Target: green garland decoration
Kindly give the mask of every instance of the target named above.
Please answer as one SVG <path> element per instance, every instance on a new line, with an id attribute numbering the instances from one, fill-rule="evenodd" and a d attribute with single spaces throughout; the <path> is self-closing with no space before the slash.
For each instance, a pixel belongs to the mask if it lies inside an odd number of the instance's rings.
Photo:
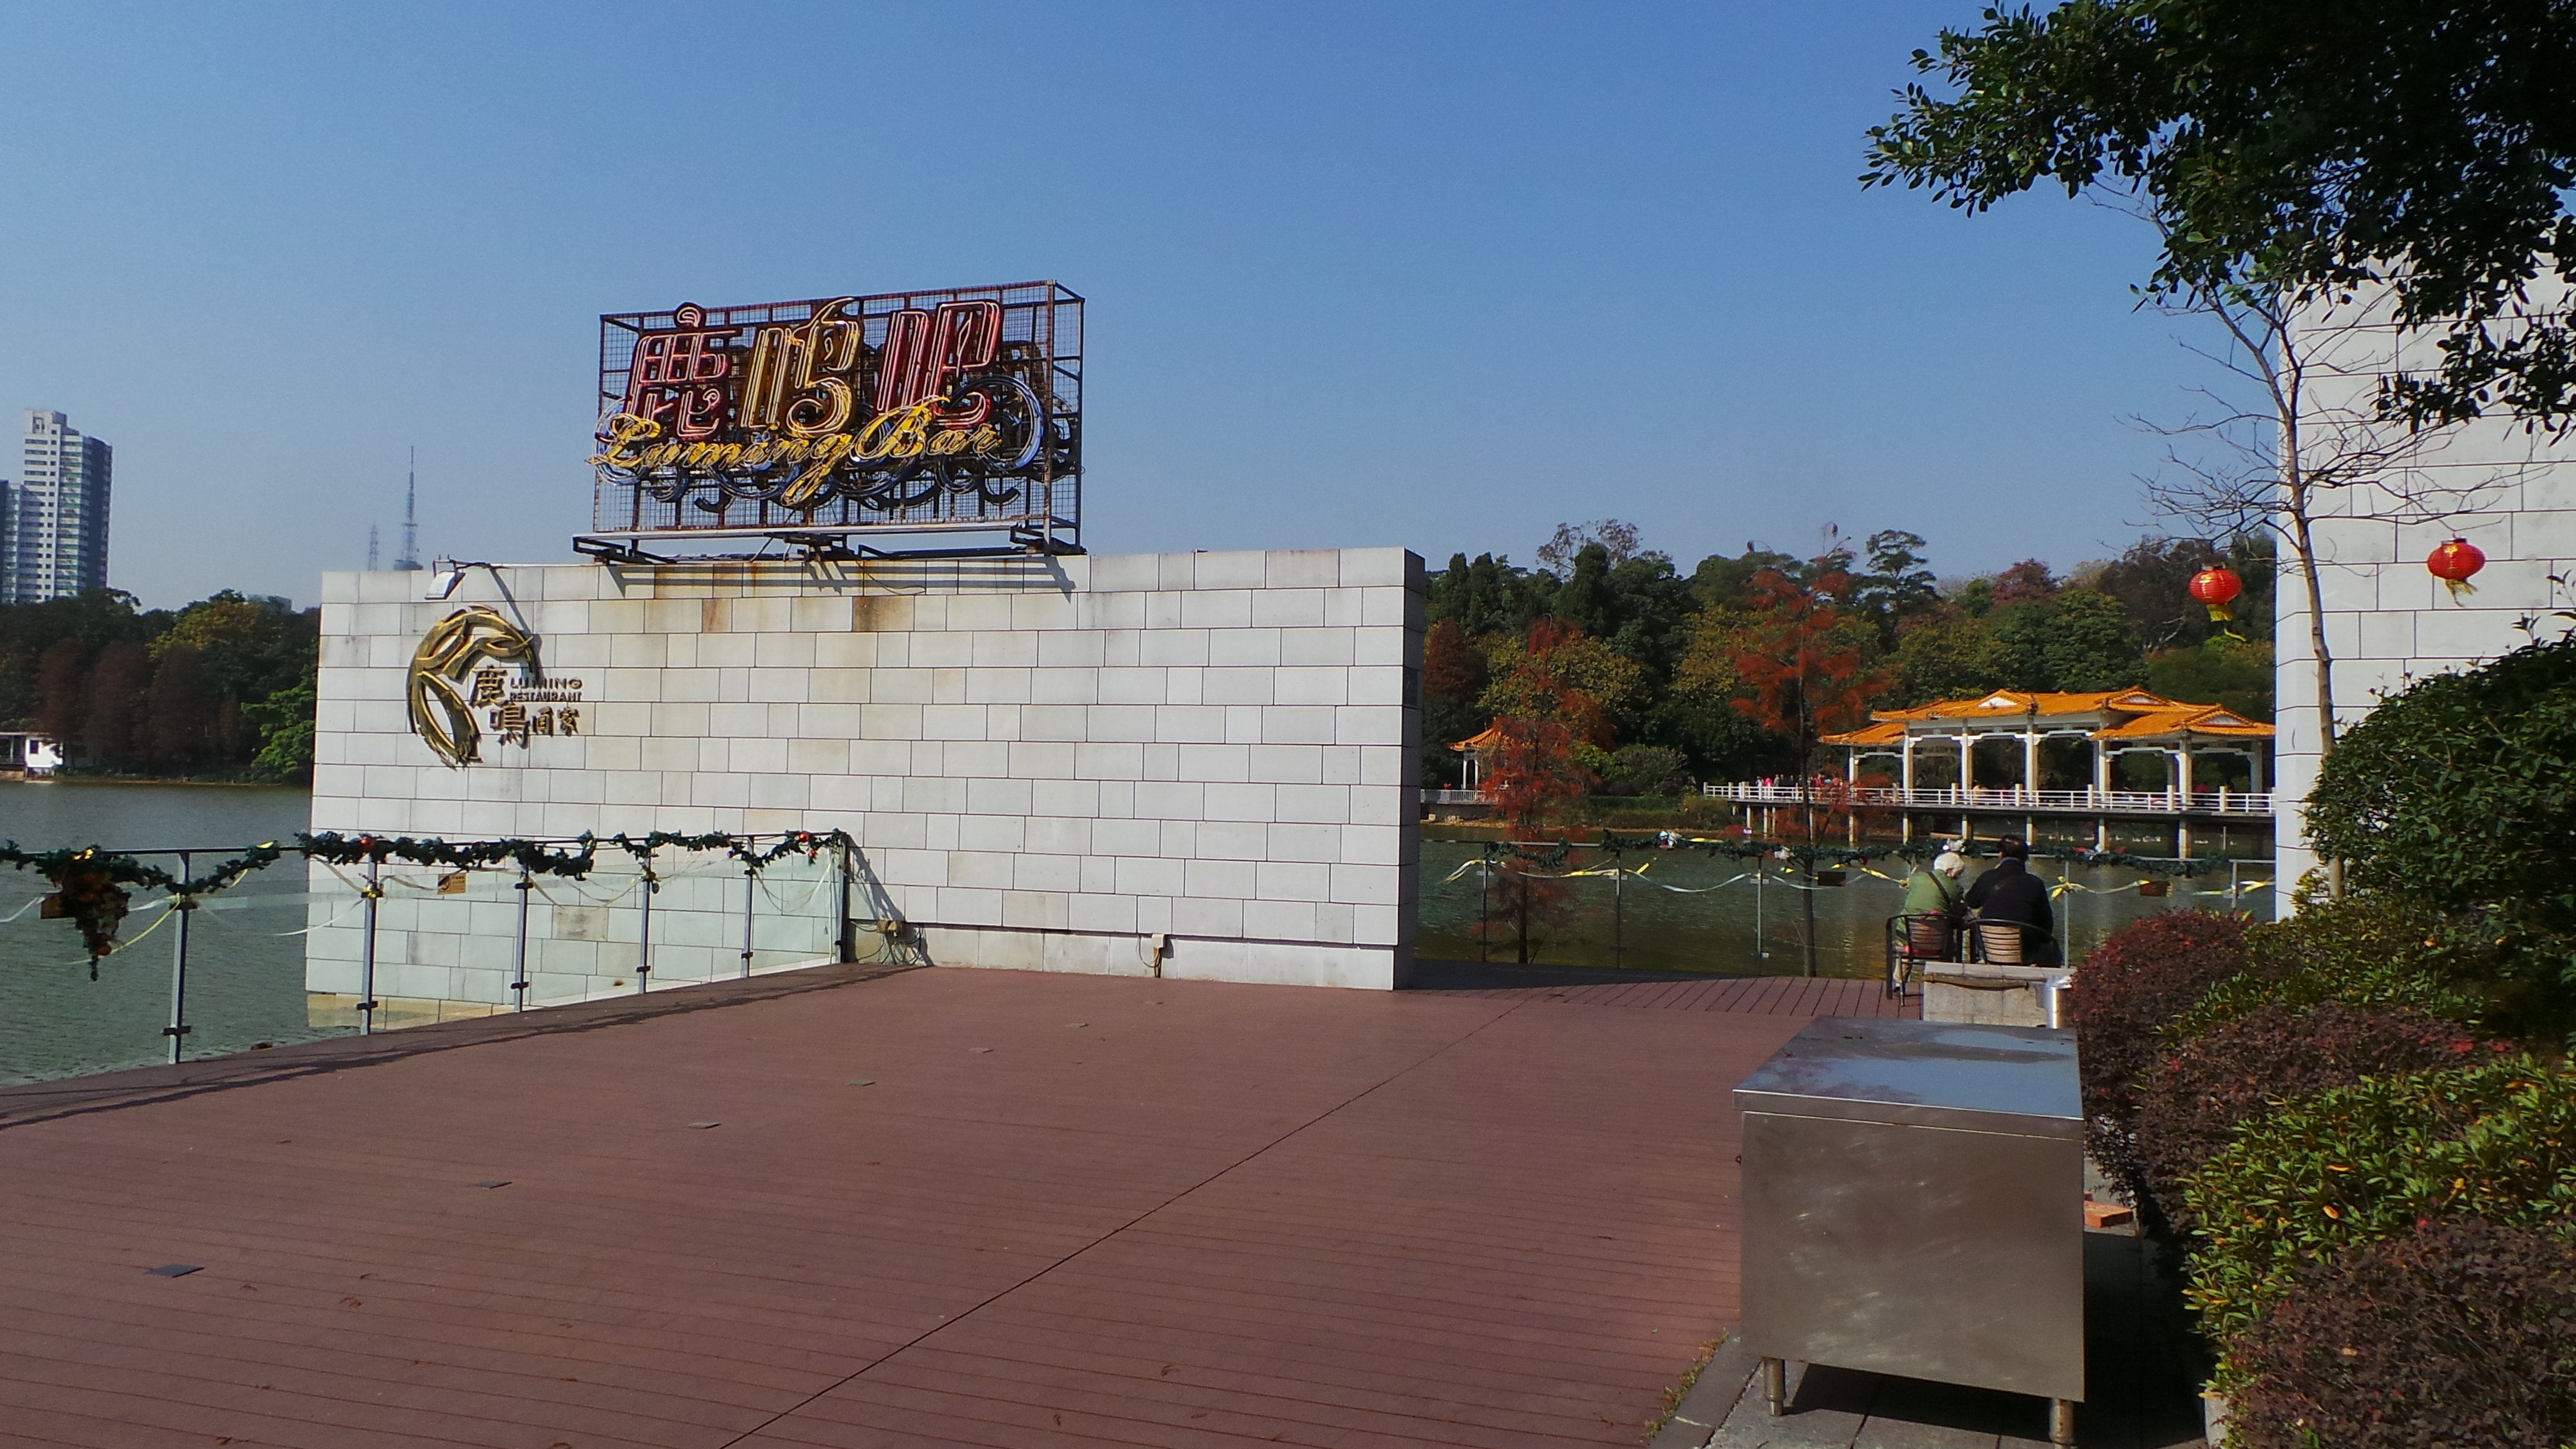
<path id="1" fill-rule="evenodd" d="M 514 866 L 531 875 L 583 879 L 594 869 L 602 844 L 625 850 L 643 864 L 659 849 L 725 850 L 754 873 L 792 854 L 811 859 L 826 850 L 858 847 L 856 839 L 843 830 L 786 832 L 775 846 L 759 849 L 756 836 L 655 831 L 640 838 L 621 833 L 603 842 L 585 832 L 569 845 L 514 838 L 459 843 L 428 837 L 300 833 L 290 842 L 263 842 L 199 875 L 183 877 L 134 856 L 91 846 L 29 851 L 12 841 L 0 842 L 0 865 L 36 872 L 55 888 L 46 914 L 74 920 L 82 935 L 94 976 L 98 960 L 113 950 L 134 889 L 166 893 L 183 908 L 196 897 L 217 892 L 289 855 L 337 866 L 404 864 L 460 869 Z"/>

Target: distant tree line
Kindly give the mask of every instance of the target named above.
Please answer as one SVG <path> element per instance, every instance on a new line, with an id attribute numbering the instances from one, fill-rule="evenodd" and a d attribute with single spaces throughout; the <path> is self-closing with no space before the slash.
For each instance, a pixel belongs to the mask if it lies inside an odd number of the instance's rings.
<path id="1" fill-rule="evenodd" d="M 289 600 L 224 591 L 175 611 L 142 609 L 130 593 L 102 590 L 40 603 L 0 606 L 0 727 L 37 730 L 71 746 L 70 766 L 79 773 L 301 782 L 311 778 L 319 610 L 296 610 Z"/>
<path id="2" fill-rule="evenodd" d="M 2270 538 L 2146 538 L 2112 561 L 2080 564 L 2064 576 L 2035 558 L 1990 575 L 1943 581 L 1932 570 L 1922 537 L 1900 530 L 1877 531 L 1855 546 L 1832 531 L 1812 558 L 1749 544 L 1741 556 L 1710 555 L 1685 574 L 1626 523 L 1562 524 L 1528 569 L 1490 555 L 1455 555 L 1431 582 L 1423 681 L 1426 780 L 1456 783 L 1462 759 L 1448 747 L 1501 720 L 1572 719 L 1570 751 L 1605 794 L 1667 794 L 1698 780 L 1731 780 L 1800 769 L 1803 738 L 1854 726 L 1867 712 L 1998 690 L 2091 691 L 2141 686 L 2171 699 L 2223 703 L 2253 719 L 2271 719 L 2274 561 Z M 2244 582 L 2232 624 L 2216 622 L 2186 591 L 2193 574 L 2223 563 Z"/>

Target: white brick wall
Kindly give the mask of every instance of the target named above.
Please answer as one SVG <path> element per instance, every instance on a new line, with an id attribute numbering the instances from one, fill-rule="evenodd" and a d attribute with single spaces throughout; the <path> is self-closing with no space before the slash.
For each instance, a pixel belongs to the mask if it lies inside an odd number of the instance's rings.
<path id="1" fill-rule="evenodd" d="M 1164 975 L 1390 988 L 1410 964 L 1419 718 L 1408 681 L 1423 631 L 1423 566 L 1403 549 L 845 564 L 718 564 L 627 571 L 572 564 L 474 571 L 447 601 L 416 599 L 422 574 L 326 574 L 314 828 L 469 837 L 843 828 L 862 842 L 869 873 L 942 963 L 1145 972 L 1146 935 L 1172 935 Z M 518 609 L 540 639 L 544 672 L 585 681 L 584 735 L 484 747 L 485 763 L 450 770 L 410 733 L 403 700 L 408 659 L 423 630 L 470 602 Z M 379 925 L 377 995 L 504 1002 L 515 919 L 479 878 L 471 901 L 398 888 Z M 535 998 L 558 999 L 632 988 L 641 916 L 631 877 L 608 871 L 563 908 L 586 937 L 567 937 L 539 912 Z M 738 868 L 681 861 L 654 902 L 653 981 L 665 983 L 738 971 L 744 887 Z M 355 991 L 356 919 L 322 903 L 313 940 L 312 989 Z M 799 917 L 767 901 L 762 953 L 829 951 L 828 901 Z"/>
<path id="2" fill-rule="evenodd" d="M 2427 675 L 2471 667 L 2531 641 L 2518 622 L 2528 619 L 2549 638 L 2569 625 L 2552 612 L 2576 607 L 2576 594 L 2550 578 L 2576 579 L 2576 449 L 2503 422 L 2482 422 L 2448 434 L 2392 469 L 2418 504 L 2407 508 L 2381 489 L 2359 488 L 2322 495 L 2315 535 L 2338 722 L 2345 726 L 2365 716 L 2381 696 Z M 2279 877 L 2291 883 L 2318 864 L 2304 840 L 2303 803 L 2319 768 L 2317 696 L 2305 591 L 2299 578 L 2284 576 L 2278 595 L 2277 751 Z M 2357 333 L 2337 350 L 2367 360 L 2325 383 L 2311 382 L 2319 413 L 2329 418 L 2364 414 L 2377 379 L 2376 361 L 2400 350 L 2392 333 Z M 2473 593 L 2457 601 L 2424 567 L 2432 550 L 2453 536 L 2465 537 L 2488 556 Z M 2420 343 L 2409 343 L 2411 363 L 2425 362 Z"/>

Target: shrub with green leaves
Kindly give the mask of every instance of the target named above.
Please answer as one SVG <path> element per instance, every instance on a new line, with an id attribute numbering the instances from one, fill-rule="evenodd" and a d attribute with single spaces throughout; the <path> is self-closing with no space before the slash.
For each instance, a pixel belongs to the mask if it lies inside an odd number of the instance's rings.
<path id="1" fill-rule="evenodd" d="M 2576 637 L 2529 645 L 2470 672 L 2430 676 L 2391 696 L 2347 733 L 2324 762 L 2307 804 L 2308 835 L 2320 855 L 2347 861 L 2347 882 L 2357 889 L 2415 896 L 2453 915 L 2477 914 L 2495 922 L 2523 990 L 2510 1005 L 2533 1025 L 2563 1030 L 2576 994 L 2576 757 Z"/>
<path id="2" fill-rule="evenodd" d="M 2249 926 L 2244 933 L 2247 963 L 2245 973 L 2215 986 L 2162 1028 L 2164 1042 L 2174 1046 L 2202 1035 L 2225 1022 L 2267 1005 L 2298 1012 L 2329 1002 L 2360 1008 L 2419 1011 L 2461 1023 L 2476 1024 L 2488 1004 L 2480 986 L 2496 975 L 2494 951 L 2473 927 L 2420 900 L 2371 893 L 2336 901 L 2306 900 L 2291 918 Z"/>
<path id="3" fill-rule="evenodd" d="M 2187 1297 L 2215 1336 L 2229 1338 L 2249 1327 L 2282 1292 L 2297 1269 L 2361 1244 L 2391 1240 L 2437 1220 L 2478 1218 L 2504 1226 L 2567 1223 L 2576 1216 L 2576 1065 L 2515 1056 L 2453 1069 L 2369 1080 L 2290 1102 L 2249 1124 L 2189 1182 L 2185 1199 L 2198 1220 Z"/>

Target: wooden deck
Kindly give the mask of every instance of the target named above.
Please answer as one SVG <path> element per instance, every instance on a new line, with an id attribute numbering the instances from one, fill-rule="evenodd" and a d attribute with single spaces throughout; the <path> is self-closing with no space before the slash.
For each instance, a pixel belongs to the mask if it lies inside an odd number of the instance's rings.
<path id="1" fill-rule="evenodd" d="M 1537 983 L 1389 994 L 968 970 L 837 971 L 746 983 L 0 1092 L 0 1445 L 599 1448 L 614 1446 L 1332 1446 L 1629 1444 L 1736 1305 L 1736 1127 L 1727 1089 L 1814 1014 L 1884 1003 L 1872 983 Z"/>

